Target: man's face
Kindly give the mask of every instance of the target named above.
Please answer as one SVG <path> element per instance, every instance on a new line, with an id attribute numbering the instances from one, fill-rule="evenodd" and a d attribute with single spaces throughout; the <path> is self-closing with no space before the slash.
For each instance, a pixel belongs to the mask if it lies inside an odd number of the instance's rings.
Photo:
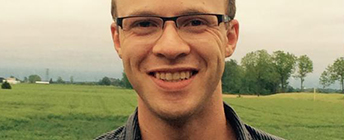
<path id="1" fill-rule="evenodd" d="M 203 108 L 205 105 L 209 105 L 214 97 L 215 92 L 221 92 L 221 86 L 220 81 L 224 68 L 224 60 L 233 53 L 237 41 L 238 27 L 236 20 L 234 20 L 228 29 L 223 22 L 218 27 L 210 28 L 203 32 L 201 36 L 181 37 L 173 21 L 167 21 L 164 26 L 162 35 L 157 39 L 147 38 L 143 39 L 138 36 L 127 34 L 119 27 L 117 28 L 115 24 L 112 25 L 112 30 L 115 47 L 120 56 L 123 61 L 125 72 L 129 80 L 139 96 L 139 107 L 145 107 L 154 114 L 166 119 L 174 119 L 189 116 Z M 225 0 L 173 0 L 169 1 L 153 0 L 116 0 L 118 17 L 122 17 L 146 14 L 167 17 L 182 15 L 189 13 L 206 13 L 225 14 L 226 9 L 226 4 Z"/>

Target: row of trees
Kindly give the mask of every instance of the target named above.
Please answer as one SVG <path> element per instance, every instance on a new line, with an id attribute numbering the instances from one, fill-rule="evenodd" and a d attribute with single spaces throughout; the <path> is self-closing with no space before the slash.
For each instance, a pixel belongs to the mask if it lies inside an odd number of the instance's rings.
<path id="1" fill-rule="evenodd" d="M 280 92 L 293 92 L 298 91 L 289 85 L 288 80 L 290 77 L 299 78 L 300 82 L 301 92 L 304 91 L 304 84 L 305 78 L 309 73 L 313 72 L 313 63 L 307 55 L 303 55 L 298 57 L 290 53 L 282 51 L 276 51 L 270 54 L 265 50 L 260 50 L 248 53 L 241 60 L 241 65 L 238 64 L 236 60 L 230 60 L 225 63 L 225 70 L 222 78 L 222 82 L 223 92 L 228 93 L 247 93 L 260 95 L 261 94 L 270 94 Z M 335 60 L 333 64 L 329 65 L 326 69 L 321 75 L 319 79 L 320 83 L 323 87 L 322 91 L 327 91 L 325 88 L 333 84 L 337 81 L 339 81 L 341 88 L 341 92 L 344 93 L 344 56 Z"/>
<path id="2" fill-rule="evenodd" d="M 308 56 L 304 55 L 297 57 L 291 53 L 280 51 L 273 52 L 273 54 L 269 54 L 266 50 L 260 50 L 248 53 L 241 60 L 241 65 L 238 64 L 236 60 L 231 59 L 225 63 L 225 70 L 222 79 L 222 84 L 223 92 L 228 93 L 241 93 L 258 94 L 256 95 L 265 94 L 270 94 L 280 92 L 287 92 L 293 89 L 289 86 L 288 79 L 292 76 L 301 79 L 301 92 L 304 88 L 303 84 L 308 73 L 311 73 L 313 70 L 313 63 Z"/>
<path id="3" fill-rule="evenodd" d="M 24 77 L 24 80 L 20 82 L 27 83 L 35 83 L 37 81 L 42 81 L 42 79 L 39 75 L 33 74 L 35 75 L 31 75 L 27 77 Z M 61 84 L 68 83 L 61 78 L 63 77 L 57 77 L 59 78 L 55 81 L 54 82 L 52 78 L 51 80 L 50 78 L 49 83 L 57 83 Z M 74 79 L 72 75 L 70 78 L 70 82 L 69 80 L 70 83 L 74 83 Z"/>
<path id="4" fill-rule="evenodd" d="M 328 66 L 325 70 L 321 75 L 319 79 L 320 84 L 325 88 L 333 84 L 337 81 L 339 81 L 341 86 L 341 90 L 343 94 L 344 92 L 344 57 L 342 57 L 337 59 L 336 59 L 333 64 L 329 65 Z"/>
<path id="5" fill-rule="evenodd" d="M 127 88 L 132 88 L 132 87 L 127 78 L 124 72 L 121 79 L 120 79 L 105 77 L 104 77 L 100 80 L 97 82 L 75 82 L 73 76 L 70 77 L 69 81 L 66 81 L 62 79 L 63 78 L 59 76 L 55 82 L 53 79 L 48 80 L 50 81 L 48 82 L 51 84 L 75 84 L 92 85 L 112 85 Z M 16 78 L 17 80 L 22 82 L 25 83 L 36 83 L 36 81 L 42 81 L 42 78 L 38 75 L 34 74 L 27 77 L 24 77 L 24 80 L 20 80 Z M 12 75 L 11 78 L 14 78 Z"/>
<path id="6" fill-rule="evenodd" d="M 112 85 L 121 87 L 125 88 L 132 89 L 132 87 L 128 79 L 127 78 L 126 74 L 123 71 L 122 75 L 122 79 L 111 78 L 105 77 L 101 79 L 98 83 L 100 85 Z"/>
<path id="7" fill-rule="evenodd" d="M 226 61 L 225 68 L 222 78 L 222 89 L 224 93 L 236 93 L 255 94 L 259 95 L 264 94 L 271 94 L 281 92 L 293 92 L 298 91 L 289 85 L 288 78 L 292 77 L 300 79 L 300 85 L 301 89 L 299 91 L 304 91 L 304 84 L 305 78 L 309 73 L 313 72 L 313 63 L 307 55 L 303 55 L 298 57 L 290 53 L 282 51 L 276 51 L 270 54 L 265 50 L 259 50 L 246 54 L 241 60 L 241 65 L 235 60 Z M 323 86 L 323 90 L 337 81 L 339 81 L 341 86 L 341 92 L 344 92 L 344 56 L 335 60 L 333 64 L 329 65 L 319 78 L 319 83 Z M 63 84 L 67 83 L 72 84 L 81 84 L 104 85 L 112 85 L 127 88 L 132 88 L 124 72 L 122 74 L 122 78 L 120 79 L 104 77 L 97 82 L 80 82 L 74 83 L 74 78 L 72 75 L 69 81 L 65 81 L 60 77 L 54 82 L 51 78 L 49 83 L 54 83 Z M 34 83 L 43 79 L 38 75 L 30 75 L 29 78 L 25 77 L 22 82 L 29 83 Z"/>

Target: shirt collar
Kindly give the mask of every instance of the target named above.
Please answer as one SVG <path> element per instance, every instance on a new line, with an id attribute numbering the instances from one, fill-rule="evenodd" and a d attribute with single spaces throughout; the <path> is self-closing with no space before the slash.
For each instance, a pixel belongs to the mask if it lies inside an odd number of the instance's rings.
<path id="1" fill-rule="evenodd" d="M 231 125 L 236 134 L 237 139 L 240 140 L 251 140 L 252 138 L 250 134 L 246 128 L 244 123 L 242 122 L 237 114 L 234 110 L 234 109 L 230 107 L 230 106 L 225 103 L 223 103 L 224 105 L 224 109 L 227 122 Z"/>
<path id="2" fill-rule="evenodd" d="M 224 109 L 227 122 L 231 125 L 235 133 L 238 140 L 251 140 L 252 138 L 245 126 L 245 125 L 240 119 L 236 112 L 228 105 L 226 103 L 222 103 L 224 104 Z M 129 117 L 127 122 L 125 126 L 125 140 L 140 140 L 141 138 L 140 130 L 139 126 L 138 117 L 138 109 L 136 108 L 135 112 Z"/>

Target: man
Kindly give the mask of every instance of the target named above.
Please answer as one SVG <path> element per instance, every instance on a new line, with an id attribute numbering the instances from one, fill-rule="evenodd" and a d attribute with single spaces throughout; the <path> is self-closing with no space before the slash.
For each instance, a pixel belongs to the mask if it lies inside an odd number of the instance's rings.
<path id="1" fill-rule="evenodd" d="M 171 0 L 167 1 L 157 0 L 112 0 L 112 13 L 115 21 L 111 27 L 115 49 L 123 62 L 125 72 L 130 82 L 138 95 L 138 107 L 134 114 L 129 117 L 127 124 L 96 139 L 103 140 L 122 139 L 129 140 L 133 139 L 156 140 L 191 140 L 214 139 L 218 140 L 253 139 L 281 139 L 255 129 L 244 124 L 230 107 L 222 102 L 221 77 L 224 70 L 225 58 L 232 55 L 236 47 L 239 31 L 239 22 L 234 19 L 235 11 L 235 0 Z"/>

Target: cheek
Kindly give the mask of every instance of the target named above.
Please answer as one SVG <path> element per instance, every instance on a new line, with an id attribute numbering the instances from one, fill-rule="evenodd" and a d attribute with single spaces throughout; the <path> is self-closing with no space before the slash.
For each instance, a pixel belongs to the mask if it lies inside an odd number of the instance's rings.
<path id="1" fill-rule="evenodd" d="M 193 40 L 187 40 L 190 42 L 190 46 L 193 46 L 193 50 L 195 50 L 200 56 L 201 57 L 205 59 L 205 61 L 212 61 L 210 62 L 219 61 L 224 61 L 225 57 L 225 53 L 226 39 L 225 34 L 217 30 L 208 30 L 203 37 L 195 38 L 191 39 Z"/>
<path id="2" fill-rule="evenodd" d="M 147 45 L 142 45 L 146 43 L 142 42 L 141 42 L 126 40 L 122 40 L 122 56 L 124 67 L 126 70 L 131 71 L 139 70 L 140 69 L 140 65 L 145 59 L 148 55 L 150 51 L 150 47 Z"/>
<path id="3" fill-rule="evenodd" d="M 128 80 L 129 80 L 135 90 L 139 93 L 141 93 L 142 87 L 143 85 L 139 83 L 144 83 L 143 79 L 144 75 L 142 73 L 142 64 L 148 56 L 149 54 L 149 46 L 147 45 L 142 45 L 145 43 L 141 42 L 137 42 L 128 40 L 123 40 L 121 45 L 122 47 L 122 58 L 123 62 L 124 70 L 127 75 Z"/>
<path id="4" fill-rule="evenodd" d="M 192 42 L 195 52 L 196 50 L 202 60 L 205 61 L 208 72 L 209 73 L 211 73 L 213 80 L 217 81 L 221 77 L 224 70 L 225 52 L 226 41 L 226 37 L 224 32 L 216 31 L 209 30 L 207 36 L 202 39 L 194 39 L 193 44 Z M 214 73 L 219 73 L 217 77 L 214 76 Z"/>

